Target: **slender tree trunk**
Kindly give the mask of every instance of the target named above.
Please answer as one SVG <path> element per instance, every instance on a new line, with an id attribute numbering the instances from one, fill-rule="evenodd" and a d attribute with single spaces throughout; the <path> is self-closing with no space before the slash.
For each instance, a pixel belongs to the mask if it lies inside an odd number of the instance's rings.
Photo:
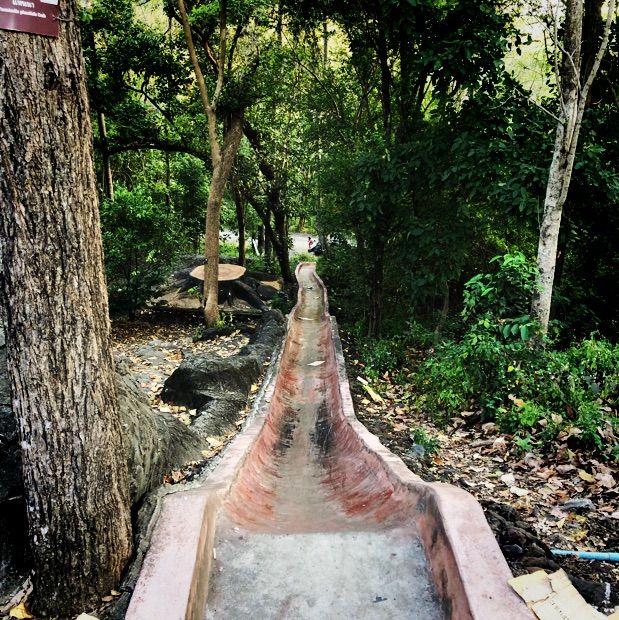
<path id="1" fill-rule="evenodd" d="M 548 331 L 559 234 L 563 207 L 568 194 L 582 120 L 590 89 L 608 44 L 609 35 L 616 4 L 615 0 L 610 0 L 607 19 L 603 30 L 601 43 L 591 65 L 591 69 L 581 85 L 581 61 L 583 18 L 583 0 L 568 0 L 564 27 L 563 56 L 559 78 L 560 90 L 560 109 L 552 161 L 550 168 L 538 245 L 537 266 L 539 271 L 538 290 L 532 301 L 531 313 L 539 323 L 544 334 Z"/>
<path id="2" fill-rule="evenodd" d="M 265 226 L 264 247 L 264 256 L 267 263 L 271 262 L 272 258 L 274 235 L 272 227 L 269 222 L 269 227 Z"/>
<path id="3" fill-rule="evenodd" d="M 204 316 L 207 326 L 214 326 L 219 317 L 218 296 L 219 232 L 221 207 L 226 184 L 230 175 L 242 136 L 243 116 L 242 110 L 234 110 L 224 129 L 223 144 L 220 146 L 217 130 L 217 102 L 224 85 L 226 53 L 227 27 L 226 17 L 227 5 L 226 0 L 220 0 L 220 14 L 219 57 L 217 61 L 217 82 L 211 101 L 196 52 L 184 0 L 177 0 L 183 26 L 183 30 L 208 124 L 213 173 L 210 187 L 206 218 L 205 245 Z"/>
<path id="4" fill-rule="evenodd" d="M 205 322 L 210 326 L 214 326 L 219 317 L 218 296 L 219 231 L 221 208 L 226 184 L 231 172 L 232 166 L 237 153 L 242 135 L 242 115 L 239 111 L 230 120 L 224 136 L 224 144 L 219 165 L 214 166 L 207 208 L 205 238 L 205 252 L 206 262 L 205 267 L 204 296 L 205 300 L 204 311 Z"/>
<path id="5" fill-rule="evenodd" d="M 109 147 L 105 115 L 100 110 L 97 114 L 97 119 L 100 138 L 102 162 L 103 176 L 103 189 L 105 197 L 113 201 L 114 199 L 113 174 L 111 166 L 111 157 L 109 151 Z"/>
<path id="6" fill-rule="evenodd" d="M 274 212 L 274 231 L 278 241 L 273 245 L 279 262 L 282 277 L 286 283 L 291 283 L 293 280 L 290 268 L 290 261 L 288 243 L 288 232 L 286 224 L 286 215 L 282 212 Z"/>
<path id="7" fill-rule="evenodd" d="M 264 255 L 265 241 L 265 229 L 264 225 L 260 225 L 258 229 L 257 236 L 257 241 L 258 251 L 260 255 Z"/>
<path id="8" fill-rule="evenodd" d="M 439 319 L 436 326 L 434 333 L 434 345 L 438 344 L 440 337 L 449 313 L 450 299 L 450 293 L 449 282 L 444 282 L 443 301 Z"/>
<path id="9" fill-rule="evenodd" d="M 232 187 L 236 211 L 238 234 L 238 264 L 244 266 L 246 261 L 245 252 L 245 245 L 246 241 L 245 234 L 245 205 L 244 200 L 236 179 L 233 179 Z"/>
<path id="10" fill-rule="evenodd" d="M 373 240 L 371 245 L 373 262 L 370 267 L 370 288 L 369 311 L 368 338 L 379 338 L 381 331 L 383 300 L 383 284 L 385 243 L 379 238 Z"/>
<path id="11" fill-rule="evenodd" d="M 39 611 L 61 616 L 92 607 L 117 584 L 132 550 L 127 471 L 110 346 L 110 332 L 99 223 L 96 180 L 92 156 L 92 135 L 75 1 L 61 2 L 62 17 L 58 39 L 0 31 L 0 227 L 2 258 L 0 292 L 5 309 L 9 376 L 22 449 L 23 470 L 33 562 L 34 607 Z"/>

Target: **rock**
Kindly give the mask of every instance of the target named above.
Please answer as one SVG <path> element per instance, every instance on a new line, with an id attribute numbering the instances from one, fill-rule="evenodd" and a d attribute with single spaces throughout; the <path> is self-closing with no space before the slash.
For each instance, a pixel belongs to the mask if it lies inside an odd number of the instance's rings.
<path id="1" fill-rule="evenodd" d="M 276 346 L 282 339 L 285 333 L 284 317 L 279 310 L 269 310 L 263 314 L 261 318 L 262 322 L 261 328 L 256 331 L 248 344 L 240 350 L 239 355 L 257 355 L 262 363 L 270 356 Z"/>
<path id="2" fill-rule="evenodd" d="M 262 371 L 263 365 L 285 333 L 283 315 L 277 309 L 263 313 L 260 328 L 255 331 L 247 345 L 236 355 L 224 358 L 214 354 L 201 354 L 187 357 L 165 382 L 161 395 L 162 400 L 169 403 L 198 409 L 198 415 L 193 421 L 190 428 L 196 433 L 203 437 L 222 434 L 235 425 L 240 411 L 245 407 L 251 387 L 258 379 Z"/>
<path id="3" fill-rule="evenodd" d="M 231 326 L 225 326 L 221 327 L 216 327 L 204 329 L 198 337 L 194 337 L 194 341 L 209 341 L 214 339 L 220 336 L 227 336 L 232 334 L 235 330 L 235 328 Z"/>
<path id="4" fill-rule="evenodd" d="M 240 412 L 244 409 L 247 403 L 247 396 L 239 396 L 237 397 L 232 396 L 227 398 L 215 398 L 200 409 L 195 419 L 192 423 L 190 429 L 203 438 L 222 435 L 234 426 L 239 417 Z"/>
<path id="5" fill-rule="evenodd" d="M 602 608 L 615 604 L 617 600 L 617 589 L 609 584 L 596 582 L 583 579 L 574 576 L 568 573 L 568 577 L 573 585 L 588 603 L 597 607 Z"/>
<path id="6" fill-rule="evenodd" d="M 522 556 L 524 552 L 521 546 L 516 544 L 510 544 L 504 545 L 501 548 L 506 558 L 513 559 L 518 558 Z"/>
<path id="7" fill-rule="evenodd" d="M 505 531 L 503 537 L 505 542 L 511 544 L 517 544 L 523 547 L 526 545 L 527 541 L 531 540 L 532 536 L 523 530 L 517 527 L 508 527 Z"/>
<path id="8" fill-rule="evenodd" d="M 268 285 L 260 284 L 257 289 L 257 293 L 261 299 L 269 301 L 273 299 L 279 292 L 278 289 Z"/>
<path id="9" fill-rule="evenodd" d="M 426 449 L 422 445 L 418 444 L 413 444 L 406 453 L 412 458 L 420 459 L 424 457 L 426 453 Z"/>
<path id="10" fill-rule="evenodd" d="M 558 563 L 546 557 L 537 556 L 535 557 L 526 557 L 522 559 L 523 566 L 528 567 L 536 567 L 553 572 L 560 569 L 560 567 Z"/>
<path id="11" fill-rule="evenodd" d="M 238 354 L 227 358 L 223 358 L 215 354 L 190 355 L 183 360 L 181 364 L 165 382 L 161 395 L 163 401 L 176 405 L 182 405 L 194 409 L 200 409 L 210 402 L 223 395 L 228 395 L 232 398 L 238 395 L 246 397 L 250 390 L 252 384 L 260 374 L 261 368 L 258 360 L 255 356 Z"/>
<path id="12" fill-rule="evenodd" d="M 560 507 L 560 509 L 569 512 L 574 512 L 581 513 L 588 512 L 595 509 L 595 505 L 590 499 L 582 498 L 575 498 L 565 501 Z"/>
<path id="13" fill-rule="evenodd" d="M 527 557 L 550 557 L 550 551 L 546 545 L 541 540 L 537 540 L 528 545 L 526 553 Z"/>

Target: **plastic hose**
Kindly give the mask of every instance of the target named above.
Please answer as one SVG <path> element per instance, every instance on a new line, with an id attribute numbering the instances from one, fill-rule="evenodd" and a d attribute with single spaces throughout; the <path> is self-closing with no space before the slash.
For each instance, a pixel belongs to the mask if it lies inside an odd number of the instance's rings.
<path id="1" fill-rule="evenodd" d="M 595 560 L 615 562 L 619 562 L 619 552 L 595 552 L 575 551 L 556 549 L 551 549 L 551 554 L 558 556 L 575 556 L 581 559 Z"/>

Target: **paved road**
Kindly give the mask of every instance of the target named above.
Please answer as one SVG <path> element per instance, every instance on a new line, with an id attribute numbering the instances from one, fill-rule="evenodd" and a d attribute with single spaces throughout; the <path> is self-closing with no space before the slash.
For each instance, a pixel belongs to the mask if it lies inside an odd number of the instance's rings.
<path id="1" fill-rule="evenodd" d="M 308 251 L 308 234 L 304 233 L 292 233 L 291 236 L 292 242 L 292 246 L 290 250 L 290 254 L 293 255 Z M 238 236 L 234 231 L 227 230 L 222 232 L 220 235 L 220 239 L 236 244 Z M 311 235 L 311 236 L 315 244 L 318 240 L 318 235 Z"/>

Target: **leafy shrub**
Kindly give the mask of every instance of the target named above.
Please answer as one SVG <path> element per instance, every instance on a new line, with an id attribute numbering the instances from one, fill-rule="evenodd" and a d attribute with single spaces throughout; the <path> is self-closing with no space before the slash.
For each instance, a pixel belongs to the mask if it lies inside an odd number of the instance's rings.
<path id="1" fill-rule="evenodd" d="M 219 252 L 221 256 L 225 256 L 236 257 L 238 256 L 238 244 L 225 240 L 220 240 L 219 247 Z"/>
<path id="2" fill-rule="evenodd" d="M 155 204 L 152 199 L 139 189 L 132 191 L 118 187 L 114 201 L 103 200 L 100 209 L 110 306 L 112 310 L 126 312 L 131 316 L 158 292 L 159 286 L 165 281 L 169 265 L 177 250 L 179 225 L 174 211 L 162 205 Z"/>
<path id="3" fill-rule="evenodd" d="M 366 298 L 367 294 L 366 278 L 363 269 L 363 261 L 351 259 L 355 250 L 344 241 L 340 244 L 331 246 L 328 257 L 324 255 L 319 257 L 317 270 L 320 276 L 324 281 L 329 291 L 329 304 L 330 312 L 336 316 L 339 323 L 351 325 L 358 324 L 360 332 L 364 331 L 363 326 L 365 319 L 365 308 L 360 301 Z"/>
<path id="4" fill-rule="evenodd" d="M 397 370 L 402 364 L 404 357 L 404 349 L 401 342 L 395 339 L 366 340 L 360 347 L 360 355 L 361 359 L 365 365 L 380 374 Z"/>
<path id="5" fill-rule="evenodd" d="M 494 257 L 489 263 L 498 265 L 497 273 L 478 274 L 465 283 L 463 315 L 466 324 L 476 324 L 486 329 L 496 329 L 505 340 L 512 340 L 514 336 L 526 342 L 531 335 L 536 325 L 528 313 L 532 296 L 537 286 L 536 282 L 537 270 L 535 265 L 526 259 L 521 252 Z"/>
<path id="6" fill-rule="evenodd" d="M 425 394 L 422 403 L 429 413 L 440 418 L 447 418 L 469 409 L 480 410 L 484 419 L 495 419 L 504 430 L 521 435 L 521 440 L 534 435 L 542 444 L 560 435 L 603 450 L 612 450 L 617 441 L 611 427 L 618 427 L 617 409 L 619 388 L 619 347 L 605 340 L 591 337 L 562 351 L 532 346 L 529 337 L 535 327 L 525 311 L 525 301 L 533 290 L 534 272 L 524 267 L 521 258 L 511 262 L 502 256 L 497 274 L 477 277 L 468 282 L 463 314 L 468 326 L 460 341 L 447 341 L 438 345 L 435 352 L 418 369 L 417 380 Z"/>
<path id="7" fill-rule="evenodd" d="M 435 437 L 431 437 L 422 427 L 415 427 L 410 429 L 409 435 L 413 443 L 423 447 L 426 453 L 431 454 L 436 453 L 440 446 L 440 441 Z"/>
<path id="8" fill-rule="evenodd" d="M 303 262 L 317 262 L 317 257 L 312 254 L 308 252 L 304 251 L 294 255 L 291 259 L 291 270 L 294 274 L 294 271 L 298 265 Z"/>

